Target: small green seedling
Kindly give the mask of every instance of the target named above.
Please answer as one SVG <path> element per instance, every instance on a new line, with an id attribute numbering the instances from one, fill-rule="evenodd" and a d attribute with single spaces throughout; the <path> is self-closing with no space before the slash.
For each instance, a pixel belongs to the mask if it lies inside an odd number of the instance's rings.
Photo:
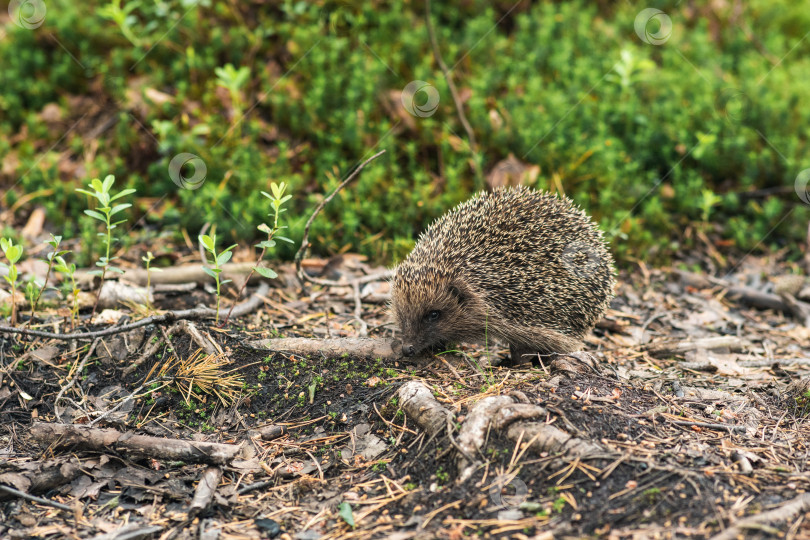
<path id="1" fill-rule="evenodd" d="M 206 255 L 203 263 L 213 265 L 213 268 L 206 266 L 203 269 L 206 274 L 214 278 L 216 283 L 216 294 L 217 298 L 216 309 L 216 323 L 219 323 L 219 315 L 221 296 L 221 286 L 232 280 L 221 280 L 220 275 L 222 271 L 222 266 L 228 262 L 232 255 L 232 250 L 236 247 L 236 243 L 217 254 L 216 249 L 216 234 L 209 235 L 199 235 L 199 241 L 206 251 L 212 255 L 212 260 L 208 261 Z"/>
<path id="2" fill-rule="evenodd" d="M 147 255 L 142 257 L 142 260 L 145 264 L 147 276 L 146 291 L 145 304 L 150 311 L 153 309 L 149 300 L 149 292 L 151 284 L 151 272 L 160 272 L 163 270 L 159 268 L 151 268 L 151 263 L 155 258 L 151 251 L 147 251 Z"/>
<path id="3" fill-rule="evenodd" d="M 282 181 L 279 185 L 274 182 L 271 185 L 271 195 L 263 191 L 260 193 L 265 197 L 271 200 L 272 211 L 268 215 L 273 216 L 273 226 L 271 227 L 264 223 L 258 226 L 258 230 L 267 234 L 267 238 L 255 246 L 261 249 L 256 265 L 250 269 L 252 270 L 244 281 L 237 295 L 236 300 L 241 297 L 250 279 L 255 272 L 268 279 L 274 279 L 278 276 L 276 272 L 270 268 L 260 266 L 261 262 L 264 258 L 267 250 L 276 246 L 276 239 L 290 243 L 294 243 L 291 239 L 277 235 L 278 231 L 287 228 L 287 226 L 279 226 L 278 222 L 280 214 L 287 210 L 282 206 L 291 199 L 292 195 L 284 195 L 288 185 Z M 236 304 L 235 300 L 223 322 L 227 323 Z"/>
<path id="4" fill-rule="evenodd" d="M 42 293 L 46 288 L 57 257 L 64 256 L 70 252 L 67 250 L 58 250 L 62 240 L 62 237 L 51 234 L 52 239 L 46 242 L 54 249 L 47 254 L 48 267 L 43 285 L 38 291 L 35 298 L 34 297 L 31 303 L 31 316 L 33 320 Z"/>
<path id="5" fill-rule="evenodd" d="M 250 79 L 250 71 L 248 67 L 243 66 L 238 69 L 229 63 L 221 68 L 215 68 L 214 72 L 217 78 L 217 85 L 223 87 L 228 90 L 231 100 L 233 111 L 233 120 L 239 122 L 243 115 L 244 106 L 243 104 L 242 89 Z"/>
<path id="6" fill-rule="evenodd" d="M 132 32 L 132 27 L 137 23 L 138 19 L 132 12 L 140 6 L 140 2 L 128 2 L 122 7 L 122 0 L 111 0 L 108 5 L 102 6 L 98 9 L 98 14 L 102 17 L 112 20 L 119 28 L 123 36 L 135 46 L 139 47 L 143 41 Z"/>
<path id="7" fill-rule="evenodd" d="M 16 264 L 22 256 L 23 252 L 23 247 L 18 244 L 14 244 L 12 239 L 4 238 L 0 238 L 0 248 L 9 262 L 9 264 L 0 263 L 1 268 L 7 269 L 7 274 L 2 277 L 11 285 L 11 322 L 12 326 L 16 325 L 17 320 L 16 297 L 16 286 L 18 275 L 18 270 Z"/>
<path id="8" fill-rule="evenodd" d="M 84 209 L 85 214 L 105 224 L 105 233 L 98 233 L 104 240 L 106 254 L 95 264 L 102 269 L 90 272 L 91 275 L 99 275 L 101 278 L 94 306 L 91 315 L 91 319 L 95 314 L 107 272 L 122 273 L 124 272 L 110 263 L 118 257 L 111 257 L 111 247 L 113 242 L 112 231 L 120 224 L 127 220 L 113 222 L 112 217 L 130 207 L 129 202 L 112 206 L 113 202 L 136 191 L 130 188 L 113 195 L 110 191 L 116 178 L 112 175 L 108 175 L 103 182 L 98 179 L 93 179 L 89 186 L 92 190 L 75 189 L 79 192 L 96 199 L 98 203 L 97 209 Z"/>
<path id="9" fill-rule="evenodd" d="M 78 301 L 79 290 L 77 286 L 75 277 L 76 265 L 73 263 L 68 264 L 62 255 L 58 255 L 54 257 L 54 270 L 60 273 L 65 274 L 70 281 L 72 299 L 71 320 L 71 329 L 75 329 L 75 322 L 77 318 L 79 306 Z"/>

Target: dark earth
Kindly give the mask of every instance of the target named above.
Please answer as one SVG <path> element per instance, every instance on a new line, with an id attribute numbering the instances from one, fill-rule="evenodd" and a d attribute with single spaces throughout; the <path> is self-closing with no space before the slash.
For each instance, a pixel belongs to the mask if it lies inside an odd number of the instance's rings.
<path id="1" fill-rule="evenodd" d="M 490 367 L 507 356 L 500 344 L 462 344 L 457 351 L 426 359 L 365 359 L 348 355 L 336 357 L 267 352 L 247 344 L 258 338 L 285 336 L 332 338 L 358 335 L 351 288 L 272 288 L 259 310 L 219 328 L 211 319 L 193 323 L 220 350 L 216 362 L 196 353 L 200 346 L 185 333 L 164 336 L 154 325 L 101 339 L 73 386 L 54 404 L 87 351 L 89 341 L 65 341 L 0 334 L 0 483 L 27 491 L 21 478 L 43 478 L 51 468 L 74 471 L 29 494 L 68 506 L 69 510 L 0 492 L 0 537 L 7 538 L 581 538 L 711 538 L 752 515 L 780 508 L 807 492 L 810 460 L 807 377 L 810 364 L 810 329 L 789 312 L 753 307 L 747 299 L 731 299 L 729 286 L 746 286 L 770 295 L 782 276 L 794 274 L 795 267 L 784 261 L 747 257 L 722 277 L 725 287 L 684 271 L 695 263 L 654 271 L 642 265 L 619 276 L 620 287 L 607 317 L 588 338 L 585 348 L 599 360 L 597 369 L 555 374 L 546 357 L 531 368 Z M 545 421 L 575 437 L 601 444 L 607 453 L 582 459 L 535 452 L 496 429 L 488 430 L 480 465 L 471 477 L 459 482 L 455 447 L 443 432 L 430 438 L 402 409 L 397 389 L 410 380 L 423 380 L 441 405 L 455 414 L 456 430 L 473 404 L 485 396 L 513 394 L 548 410 Z M 95 426 L 163 438 L 245 445 L 240 459 L 226 464 L 212 500 L 201 513 L 189 513 L 188 507 L 207 464 L 160 459 L 144 454 L 41 443 L 28 434 L 34 422 L 58 422 L 57 411 L 62 422 L 86 426 L 108 411 Z M 738 534 L 746 538 L 810 538 L 807 505 L 779 520 L 744 526 Z M 362 316 L 370 337 L 391 338 L 384 299 L 385 282 L 363 292 Z M 212 300 L 206 292 L 158 295 L 157 309 L 181 309 Z M 723 346 L 666 351 L 656 344 L 725 337 Z M 210 386 L 201 370 L 191 379 L 195 358 L 209 359 Z M 125 376 L 125 371 L 152 344 L 159 348 Z"/>

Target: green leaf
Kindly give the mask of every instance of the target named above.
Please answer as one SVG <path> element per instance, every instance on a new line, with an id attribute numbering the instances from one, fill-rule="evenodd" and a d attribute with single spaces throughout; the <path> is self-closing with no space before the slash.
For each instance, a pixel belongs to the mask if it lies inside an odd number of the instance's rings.
<path id="1" fill-rule="evenodd" d="M 23 253 L 23 249 L 21 245 L 11 245 L 6 252 L 6 256 L 12 264 L 18 262 Z"/>
<path id="2" fill-rule="evenodd" d="M 106 217 L 102 214 L 101 213 L 94 210 L 87 209 L 83 211 L 87 215 L 101 221 L 106 223 Z"/>
<path id="3" fill-rule="evenodd" d="M 0 250 L 4 251 L 5 253 L 12 244 L 12 242 L 10 239 L 6 238 L 0 238 Z"/>
<path id="4" fill-rule="evenodd" d="M 97 276 L 101 276 L 103 272 L 100 270 L 94 270 L 86 272 L 88 275 Z"/>
<path id="5" fill-rule="evenodd" d="M 202 245 L 210 252 L 214 253 L 214 240 L 208 235 L 199 235 L 199 240 Z"/>
<path id="6" fill-rule="evenodd" d="M 258 247 L 262 249 L 269 249 L 273 248 L 276 244 L 276 242 L 272 240 L 265 240 L 255 245 Z"/>
<path id="7" fill-rule="evenodd" d="M 208 275 L 213 278 L 216 279 L 218 278 L 218 275 L 221 270 L 217 270 L 206 267 L 203 267 L 203 271 Z"/>
<path id="8" fill-rule="evenodd" d="M 115 179 L 114 175 L 107 175 L 104 180 L 102 185 L 102 189 L 99 191 L 103 191 L 104 193 L 108 193 L 113 185 L 115 180 Z"/>
<path id="9" fill-rule="evenodd" d="M 113 196 L 112 196 L 110 200 L 113 201 L 136 192 L 136 190 L 132 188 L 128 188 L 123 190 L 117 194 Z"/>
<path id="10" fill-rule="evenodd" d="M 278 274 L 273 270 L 269 268 L 263 267 L 254 267 L 253 269 L 259 274 L 264 277 L 270 279 L 274 279 L 278 277 Z"/>
<path id="11" fill-rule="evenodd" d="M 113 266 L 109 266 L 107 269 L 109 273 L 110 272 L 121 274 L 124 274 L 124 271 L 121 269 L 117 267 Z"/>
<path id="12" fill-rule="evenodd" d="M 229 251 L 225 251 L 221 253 L 216 257 L 218 267 L 219 266 L 222 266 L 228 262 L 231 258 L 233 253 Z"/>
<path id="13" fill-rule="evenodd" d="M 128 208 L 132 206 L 131 204 L 127 203 L 125 204 L 121 204 L 114 206 L 110 212 L 110 215 L 113 215 Z"/>
<path id="14" fill-rule="evenodd" d="M 276 239 L 287 242 L 293 244 L 294 244 L 294 241 L 291 239 L 286 237 L 280 236 L 275 236 Z"/>
<path id="15" fill-rule="evenodd" d="M 347 524 L 353 528 L 355 527 L 355 523 L 353 514 L 351 506 L 348 502 L 342 502 L 338 507 L 338 514 Z"/>
<path id="16" fill-rule="evenodd" d="M 54 236 L 52 233 L 52 240 L 45 242 L 53 248 L 56 249 L 61 242 L 62 238 L 62 236 Z"/>
<path id="17" fill-rule="evenodd" d="M 258 230 L 266 234 L 272 234 L 272 229 L 266 224 L 263 223 L 257 227 Z"/>
<path id="18" fill-rule="evenodd" d="M 92 180 L 91 181 L 90 187 L 96 192 L 96 196 L 104 192 L 103 186 L 102 182 L 98 179 L 97 178 Z"/>
<path id="19" fill-rule="evenodd" d="M 13 284 L 17 279 L 18 275 L 18 271 L 16 266 L 12 266 L 9 268 L 8 279 L 11 284 Z"/>
<path id="20" fill-rule="evenodd" d="M 220 285 L 224 285 L 225 284 L 230 283 L 233 281 L 229 279 L 225 279 L 227 280 L 222 280 L 220 281 Z"/>

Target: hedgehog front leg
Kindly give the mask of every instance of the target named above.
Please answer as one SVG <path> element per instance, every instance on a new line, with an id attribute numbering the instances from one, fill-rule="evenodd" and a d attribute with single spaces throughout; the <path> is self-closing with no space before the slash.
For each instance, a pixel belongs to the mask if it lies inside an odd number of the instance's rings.
<path id="1" fill-rule="evenodd" d="M 580 340 L 551 329 L 540 327 L 524 327 L 510 330 L 509 335 L 503 336 L 510 345 L 511 364 L 515 366 L 530 366 L 538 354 L 569 353 L 580 349 L 582 345 Z"/>

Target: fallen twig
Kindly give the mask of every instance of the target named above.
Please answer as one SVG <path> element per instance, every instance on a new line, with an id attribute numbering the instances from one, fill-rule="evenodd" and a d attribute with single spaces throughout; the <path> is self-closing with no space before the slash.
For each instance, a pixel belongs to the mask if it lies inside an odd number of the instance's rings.
<path id="1" fill-rule="evenodd" d="M 16 497 L 21 498 L 41 504 L 68 511 L 72 511 L 74 509 L 69 506 L 47 499 L 31 495 L 11 487 L 0 484 L 0 490 Z"/>
<path id="2" fill-rule="evenodd" d="M 203 285 L 208 283 L 212 280 L 204 271 L 204 267 L 200 264 L 190 264 L 163 268 L 158 272 L 148 272 L 150 284 L 157 290 L 159 285 L 172 285 L 193 283 L 197 285 Z M 244 279 L 255 264 L 247 262 L 230 262 L 222 266 L 223 279 Z M 139 286 L 145 286 L 147 281 L 147 270 L 139 268 L 126 269 L 124 280 Z M 92 281 L 94 274 L 90 274 L 91 269 L 77 270 L 75 274 L 77 283 L 81 284 Z"/>
<path id="3" fill-rule="evenodd" d="M 675 425 L 694 427 L 717 430 L 726 430 L 730 432 L 738 431 L 739 432 L 746 432 L 748 427 L 739 425 L 731 425 L 716 423 L 708 423 L 692 421 L 668 421 Z"/>
<path id="4" fill-rule="evenodd" d="M 734 336 L 721 336 L 715 337 L 695 339 L 679 340 L 674 341 L 670 340 L 648 344 L 644 348 L 652 357 L 663 357 L 675 355 L 682 355 L 686 352 L 700 350 L 705 350 L 728 349 L 732 351 L 740 351 L 751 345 L 748 340 Z"/>
<path id="5" fill-rule="evenodd" d="M 208 466 L 204 472 L 196 489 L 191 503 L 188 510 L 188 518 L 193 518 L 205 511 L 212 501 L 218 485 L 222 476 L 222 468 L 215 466 Z"/>
<path id="6" fill-rule="evenodd" d="M 803 493 L 779 507 L 772 510 L 742 519 L 717 535 L 713 536 L 711 540 L 733 540 L 737 538 L 745 536 L 745 530 L 748 529 L 760 528 L 764 524 L 775 522 L 783 522 L 789 520 L 798 514 L 810 511 L 810 493 Z"/>
<path id="7" fill-rule="evenodd" d="M 306 275 L 301 266 L 301 262 L 307 249 L 310 245 L 308 237 L 310 228 L 315 219 L 326 205 L 331 201 L 331 199 L 356 177 L 357 177 L 364 167 L 381 155 L 387 151 L 383 149 L 363 162 L 329 195 L 318 205 L 306 223 L 303 236 L 300 247 L 295 257 L 296 274 L 303 289 L 307 281 L 318 284 L 332 286 L 336 283 L 326 280 L 319 280 L 310 276 Z"/>
<path id="8" fill-rule="evenodd" d="M 160 459 L 178 460 L 197 463 L 226 464 L 241 454 L 242 445 L 180 440 L 140 435 L 129 432 L 122 432 L 112 429 L 89 428 L 81 425 L 34 423 L 28 433 L 37 443 L 61 447 L 76 446 L 83 450 L 102 451 L 130 452 Z"/>
<path id="9" fill-rule="evenodd" d="M 60 423 L 62 421 L 60 412 L 59 411 L 59 403 L 64 393 L 72 387 L 81 375 L 87 362 L 94 352 L 101 338 L 96 338 L 91 345 L 81 362 L 75 370 L 72 378 L 66 385 L 61 388 L 54 402 L 54 412 L 57 419 Z"/>
<path id="10" fill-rule="evenodd" d="M 301 355 L 320 354 L 329 357 L 339 357 L 343 355 L 373 359 L 381 358 L 385 360 L 399 358 L 398 354 L 394 352 L 391 340 L 368 338 L 345 338 L 323 339 L 295 338 L 274 338 L 251 341 L 245 345 L 258 349 L 280 352 L 289 352 Z"/>
<path id="11" fill-rule="evenodd" d="M 430 436 L 437 434 L 446 428 L 447 420 L 453 418 L 453 414 L 442 406 L 435 398 L 429 388 L 422 381 L 409 381 L 400 387 L 398 392 L 401 406 L 407 416 L 411 418 Z"/>
<path id="12" fill-rule="evenodd" d="M 4 326 L 0 326 L 0 333 L 20 334 L 24 337 L 38 337 L 65 340 L 78 339 L 88 340 L 129 331 L 138 328 L 154 324 L 168 323 L 183 319 L 195 319 L 216 317 L 216 309 L 204 307 L 198 307 L 190 309 L 166 312 L 162 314 L 148 317 L 132 323 L 102 330 L 89 332 L 55 333 Z M 262 283 L 252 297 L 239 305 L 234 310 L 233 317 L 238 317 L 254 310 L 261 304 L 263 296 L 269 291 L 269 287 L 266 283 Z"/>

